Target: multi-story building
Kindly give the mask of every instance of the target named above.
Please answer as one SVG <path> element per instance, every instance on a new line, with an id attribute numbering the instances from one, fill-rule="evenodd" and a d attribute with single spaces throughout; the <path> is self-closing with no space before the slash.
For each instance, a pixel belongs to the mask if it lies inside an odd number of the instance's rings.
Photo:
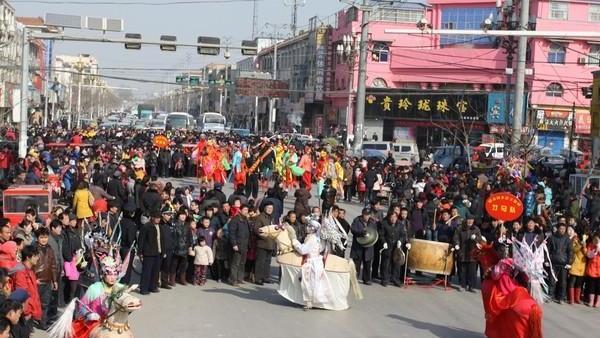
<path id="1" fill-rule="evenodd" d="M 516 39 L 494 38 L 486 36 L 436 35 L 432 34 L 408 35 L 385 33 L 388 28 L 415 28 L 418 21 L 425 18 L 433 29 L 478 29 L 485 19 L 491 18 L 499 29 L 515 29 L 518 24 L 518 1 L 502 0 L 503 7 L 497 9 L 495 0 L 429 0 L 428 3 L 403 3 L 396 5 L 381 5 L 375 8 L 370 17 L 367 66 L 367 84 L 365 136 L 369 138 L 375 133 L 379 139 L 415 138 L 421 147 L 451 142 L 456 127 L 466 127 L 473 142 L 485 139 L 500 139 L 512 122 L 514 78 L 512 69 L 516 67 L 516 54 L 507 53 L 511 44 L 516 45 Z M 530 38 L 527 56 L 525 130 L 537 133 L 537 144 L 549 147 L 556 153 L 568 146 L 573 106 L 575 110 L 575 134 L 583 137 L 589 133 L 589 100 L 584 97 L 581 89 L 589 86 L 592 80 L 591 71 L 600 65 L 600 43 L 593 40 Z M 332 31 L 330 38 L 331 49 L 336 51 L 326 97 L 328 123 L 335 123 L 353 129 L 358 71 L 358 40 L 360 36 L 362 12 L 352 7 L 338 14 L 338 24 Z M 600 5 L 594 1 L 564 1 L 532 0 L 530 29 L 566 31 L 594 31 L 600 28 Z M 515 57 L 512 65 L 508 64 L 508 55 Z"/>
<path id="2" fill-rule="evenodd" d="M 58 102 L 63 107 L 66 112 L 77 112 L 79 104 L 81 107 L 81 113 L 88 112 L 89 114 L 94 106 L 94 100 L 98 100 L 97 93 L 95 89 L 98 84 L 98 61 L 94 56 L 87 54 L 81 54 L 76 56 L 68 55 L 57 55 L 53 63 L 56 70 L 55 77 L 60 85 L 61 90 L 58 94 Z M 78 100 L 78 95 L 81 91 L 81 101 Z"/>
<path id="3" fill-rule="evenodd" d="M 18 90 L 21 78 L 20 66 L 21 44 L 21 40 L 16 21 L 14 9 L 8 1 L 4 0 L 0 0 L 0 121 L 10 121 L 11 119 L 14 97 L 14 91 Z"/>
<path id="4" fill-rule="evenodd" d="M 255 61 L 260 71 L 274 73 L 274 79 L 287 82 L 288 86 L 288 97 L 277 99 L 275 104 L 276 112 L 276 124 L 279 130 L 286 129 L 298 129 L 302 127 L 312 129 L 317 134 L 322 134 L 326 132 L 322 123 L 325 112 L 324 102 L 328 60 L 331 54 L 329 48 L 328 41 L 330 26 L 319 25 L 317 18 L 312 18 L 306 31 L 301 31 L 295 37 L 279 42 L 275 45 L 260 51 Z M 267 112 L 268 100 L 264 99 L 260 101 L 259 111 Z M 262 120 L 266 119 L 268 114 L 262 114 Z M 266 126 L 266 122 L 261 125 Z"/>

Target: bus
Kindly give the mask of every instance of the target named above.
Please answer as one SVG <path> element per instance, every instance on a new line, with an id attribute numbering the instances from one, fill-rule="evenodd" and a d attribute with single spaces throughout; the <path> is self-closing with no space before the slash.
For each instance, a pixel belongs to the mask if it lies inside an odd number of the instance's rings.
<path id="1" fill-rule="evenodd" d="M 149 120 L 153 119 L 153 116 L 155 112 L 155 106 L 151 104 L 139 104 L 137 107 L 137 115 L 138 119 L 143 120 Z"/>
<path id="2" fill-rule="evenodd" d="M 201 132 L 208 132 L 225 133 L 226 119 L 222 114 L 213 112 L 208 112 L 201 115 L 199 121 L 199 127 Z"/>
<path id="3" fill-rule="evenodd" d="M 189 114 L 182 112 L 173 112 L 168 114 L 165 120 L 166 128 L 168 130 L 173 130 L 192 129 L 194 125 L 194 121 L 193 117 Z"/>

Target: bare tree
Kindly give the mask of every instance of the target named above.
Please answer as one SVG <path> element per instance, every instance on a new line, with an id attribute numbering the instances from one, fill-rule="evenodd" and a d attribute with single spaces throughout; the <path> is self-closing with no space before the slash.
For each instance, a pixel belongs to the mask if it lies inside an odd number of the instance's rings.
<path id="1" fill-rule="evenodd" d="M 483 113 L 477 110 L 475 115 L 465 115 L 471 103 L 468 97 L 462 97 L 460 102 L 464 102 L 469 106 L 464 106 L 464 105 L 456 107 L 448 106 L 447 109 L 446 114 L 450 115 L 451 114 L 457 116 L 458 120 L 443 119 L 435 120 L 434 119 L 432 114 L 430 114 L 430 122 L 435 126 L 441 129 L 452 136 L 454 140 L 460 144 L 465 149 L 469 171 L 472 171 L 472 162 L 470 144 L 470 136 L 474 129 L 475 123 L 479 120 L 484 117 Z"/>

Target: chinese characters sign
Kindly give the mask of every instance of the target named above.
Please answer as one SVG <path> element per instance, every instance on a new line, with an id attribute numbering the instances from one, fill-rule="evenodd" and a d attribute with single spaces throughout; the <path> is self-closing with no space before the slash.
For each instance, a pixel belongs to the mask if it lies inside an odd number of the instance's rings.
<path id="1" fill-rule="evenodd" d="M 485 113 L 487 109 L 487 95 L 483 94 L 461 95 L 446 95 L 433 93 L 405 94 L 401 92 L 392 92 L 390 93 L 375 93 L 367 94 L 365 111 L 367 117 L 388 117 L 412 119 L 439 120 L 457 120 L 462 117 L 463 120 L 472 121 L 481 121 L 485 119 Z"/>
<path id="2" fill-rule="evenodd" d="M 575 115 L 575 131 L 578 135 L 579 134 L 589 135 L 591 131 L 592 117 L 590 113 L 586 112 L 577 112 Z"/>
<path id="3" fill-rule="evenodd" d="M 538 110 L 538 130 L 545 131 L 568 131 L 571 127 L 571 112 L 565 111 L 548 111 Z"/>
<path id="4" fill-rule="evenodd" d="M 490 195 L 485 202 L 485 207 L 486 211 L 493 219 L 505 221 L 513 221 L 519 218 L 522 214 L 524 210 L 523 204 L 520 199 L 508 192 L 503 192 Z"/>

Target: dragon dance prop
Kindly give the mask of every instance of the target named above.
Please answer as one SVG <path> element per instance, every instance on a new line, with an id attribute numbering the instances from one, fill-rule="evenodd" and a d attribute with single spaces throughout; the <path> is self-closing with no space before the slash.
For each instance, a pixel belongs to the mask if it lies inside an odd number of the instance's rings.
<path id="1" fill-rule="evenodd" d="M 262 162 L 273 150 L 270 146 L 264 153 L 260 155 L 260 156 L 252 165 L 248 170 L 248 173 L 252 173 L 255 172 L 258 167 Z"/>

